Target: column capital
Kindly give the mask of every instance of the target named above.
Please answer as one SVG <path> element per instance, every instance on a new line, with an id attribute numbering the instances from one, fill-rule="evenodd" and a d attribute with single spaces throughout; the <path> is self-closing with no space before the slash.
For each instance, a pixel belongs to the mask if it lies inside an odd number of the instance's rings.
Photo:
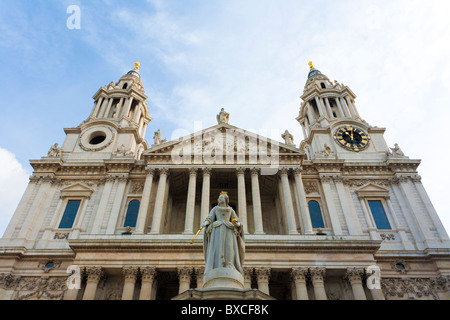
<path id="1" fill-rule="evenodd" d="M 283 167 L 279 169 L 279 174 L 282 175 L 288 175 L 290 170 L 289 168 Z"/>
<path id="2" fill-rule="evenodd" d="M 87 276 L 87 281 L 96 281 L 98 282 L 104 275 L 103 268 L 101 267 L 86 267 L 85 270 L 85 272 Z"/>
<path id="3" fill-rule="evenodd" d="M 212 168 L 210 167 L 204 167 L 203 169 L 202 167 L 203 175 L 210 175 L 212 171 Z"/>
<path id="4" fill-rule="evenodd" d="M 244 270 L 244 277 L 250 279 L 251 279 L 252 275 L 253 275 L 254 269 L 249 267 L 245 267 Z"/>
<path id="5" fill-rule="evenodd" d="M 135 280 L 137 276 L 138 272 L 138 267 L 130 266 L 126 266 L 122 268 L 122 272 L 124 276 L 125 280 Z"/>
<path id="6" fill-rule="evenodd" d="M 168 168 L 159 168 L 160 175 L 167 175 L 165 176 L 169 175 L 170 169 Z"/>
<path id="7" fill-rule="evenodd" d="M 310 276 L 311 274 L 311 279 L 314 281 L 323 281 L 325 276 L 326 270 L 326 268 L 322 267 L 311 267 L 313 268 L 309 268 Z"/>
<path id="8" fill-rule="evenodd" d="M 364 269 L 362 268 L 347 268 L 346 273 L 344 278 L 348 280 L 349 280 L 350 283 L 358 283 L 362 282 L 362 278 L 364 275 Z"/>
<path id="9" fill-rule="evenodd" d="M 255 272 L 259 281 L 262 280 L 269 281 L 271 274 L 271 268 L 255 268 Z"/>
<path id="10" fill-rule="evenodd" d="M 238 167 L 237 169 L 236 167 L 237 174 L 240 175 L 244 175 L 246 170 L 246 168 L 244 167 Z"/>
<path id="11" fill-rule="evenodd" d="M 308 274 L 308 268 L 304 267 L 293 267 L 291 271 L 291 275 L 294 281 L 306 281 L 306 278 Z"/>
<path id="12" fill-rule="evenodd" d="M 193 176 L 196 176 L 198 171 L 198 168 L 196 167 L 190 167 L 189 170 L 189 174 Z"/>
<path id="13" fill-rule="evenodd" d="M 195 267 L 194 270 L 195 275 L 198 277 L 198 276 L 202 276 L 204 274 L 205 268 L 206 267 Z"/>
<path id="14" fill-rule="evenodd" d="M 259 175 L 261 170 L 262 169 L 258 168 L 255 167 L 250 169 L 252 175 Z"/>
<path id="15" fill-rule="evenodd" d="M 156 171 L 155 168 L 150 165 L 148 165 L 145 167 L 145 171 L 147 175 L 154 175 L 155 171 Z"/>
<path id="16" fill-rule="evenodd" d="M 177 273 L 179 277 L 180 281 L 190 281 L 191 277 L 193 273 L 193 268 L 191 267 L 184 267 L 180 268 L 177 268 Z"/>
<path id="17" fill-rule="evenodd" d="M 301 166 L 297 167 L 296 166 L 293 170 L 295 175 L 301 175 L 303 171 L 303 167 Z"/>
<path id="18" fill-rule="evenodd" d="M 157 274 L 156 268 L 154 267 L 143 267 L 145 268 L 140 268 L 140 272 L 142 281 L 153 281 Z"/>

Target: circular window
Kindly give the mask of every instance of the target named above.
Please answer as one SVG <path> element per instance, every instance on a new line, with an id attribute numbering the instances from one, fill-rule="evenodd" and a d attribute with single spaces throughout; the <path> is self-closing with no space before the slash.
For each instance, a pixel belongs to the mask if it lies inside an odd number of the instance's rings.
<path id="1" fill-rule="evenodd" d="M 106 135 L 102 132 L 96 132 L 91 135 L 91 138 L 89 142 L 92 145 L 96 145 L 100 144 L 104 142 L 106 138 Z"/>
<path id="2" fill-rule="evenodd" d="M 394 266 L 399 270 L 402 271 L 406 269 L 405 265 L 402 263 L 398 263 Z"/>
<path id="3" fill-rule="evenodd" d="M 53 266 L 55 266 L 53 262 L 48 262 L 45 266 L 46 269 L 50 269 L 55 267 Z"/>
<path id="4" fill-rule="evenodd" d="M 79 144 L 82 149 L 86 151 L 99 151 L 104 149 L 108 147 L 113 141 L 115 137 L 115 133 L 111 127 L 103 126 L 97 126 L 93 128 L 89 128 L 80 135 L 80 142 Z"/>

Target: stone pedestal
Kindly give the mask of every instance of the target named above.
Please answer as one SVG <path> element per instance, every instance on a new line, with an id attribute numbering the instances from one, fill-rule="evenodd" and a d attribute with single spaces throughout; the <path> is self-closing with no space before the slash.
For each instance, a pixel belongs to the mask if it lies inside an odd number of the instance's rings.
<path id="1" fill-rule="evenodd" d="M 211 289 L 225 288 L 230 289 L 236 289 L 241 290 L 245 289 L 244 277 L 241 273 L 234 269 L 230 268 L 218 268 L 210 271 L 204 274 L 204 281 L 203 288 L 204 290 Z"/>

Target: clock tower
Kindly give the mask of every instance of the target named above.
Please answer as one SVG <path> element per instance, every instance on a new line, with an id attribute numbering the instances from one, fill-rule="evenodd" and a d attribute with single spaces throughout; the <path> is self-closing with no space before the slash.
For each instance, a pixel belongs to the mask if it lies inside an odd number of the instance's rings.
<path id="1" fill-rule="evenodd" d="M 386 129 L 371 126 L 360 116 L 355 105 L 356 96 L 350 88 L 336 81 L 331 82 L 329 78 L 313 66 L 310 61 L 310 70 L 301 100 L 303 100 L 297 120 L 302 127 L 305 138 L 300 147 L 306 152 L 308 160 L 331 159 L 336 159 L 348 161 L 384 161 L 390 152 L 383 135 Z"/>

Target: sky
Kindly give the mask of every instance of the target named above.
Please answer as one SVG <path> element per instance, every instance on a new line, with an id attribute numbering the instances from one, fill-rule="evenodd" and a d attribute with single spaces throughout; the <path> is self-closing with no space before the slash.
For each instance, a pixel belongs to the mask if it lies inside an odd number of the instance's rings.
<path id="1" fill-rule="evenodd" d="M 89 116 L 94 102 L 92 98 L 99 88 L 119 79 L 139 61 L 141 77 L 147 94 L 150 114 L 153 119 L 147 130 L 147 140 L 152 141 L 153 133 L 161 128 L 163 138 L 171 140 L 194 131 L 194 123 L 201 123 L 204 129 L 216 124 L 216 116 L 223 107 L 230 113 L 230 124 L 281 141 L 281 134 L 288 128 L 298 146 L 303 139 L 303 133 L 297 121 L 303 90 L 309 70 L 308 62 L 313 61 L 316 68 L 331 78 L 350 87 L 357 96 L 356 103 L 359 113 L 370 125 L 386 128 L 385 138 L 390 147 L 397 142 L 408 157 L 423 160 L 418 170 L 423 183 L 446 229 L 450 232 L 450 209 L 446 202 L 450 171 L 446 169 L 450 153 L 447 143 L 450 112 L 450 2 L 446 0 L 319 0 L 315 1 L 291 0 L 204 1 L 200 0 L 132 0 L 126 1 L 104 0 L 86 1 L 64 0 L 0 0 L 0 120 L 0 236 L 4 232 L 25 189 L 32 171 L 29 161 L 44 157 L 54 143 L 63 144 L 65 137 L 64 128 L 76 127 Z M 73 12 L 67 9 L 74 5 L 79 7 L 79 28 L 69 28 Z"/>

